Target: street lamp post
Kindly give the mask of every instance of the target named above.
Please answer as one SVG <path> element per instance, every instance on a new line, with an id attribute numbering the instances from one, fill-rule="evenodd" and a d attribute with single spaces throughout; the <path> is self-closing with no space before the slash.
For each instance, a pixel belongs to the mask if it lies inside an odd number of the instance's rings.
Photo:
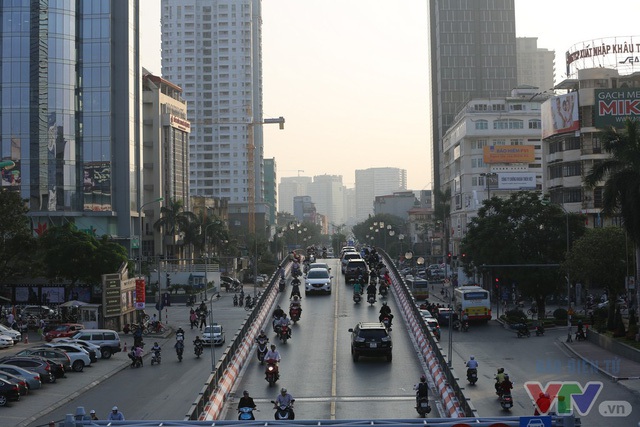
<path id="1" fill-rule="evenodd" d="M 214 384 L 217 384 L 217 374 L 215 370 L 215 346 L 213 340 L 213 334 L 214 330 L 213 325 L 213 302 L 214 298 L 211 298 L 210 303 L 209 317 L 210 339 L 211 364 L 211 371 L 214 378 Z"/>
<path id="2" fill-rule="evenodd" d="M 142 253 L 142 224 L 143 226 L 142 219 L 142 211 L 144 207 L 150 204 L 155 203 L 161 202 L 165 199 L 162 197 L 153 200 L 145 203 L 141 205 L 138 209 L 139 232 L 138 251 L 138 256 L 137 271 L 138 275 L 142 275 L 141 267 Z"/>
<path id="3" fill-rule="evenodd" d="M 214 221 L 206 226 L 204 232 L 204 236 L 205 258 L 205 278 L 204 299 L 206 300 L 208 299 L 207 295 L 208 281 L 208 259 L 209 255 L 207 235 L 207 231 L 209 227 L 220 224 L 219 223 L 219 221 Z"/>
<path id="4" fill-rule="evenodd" d="M 398 239 L 400 242 L 400 254 L 404 253 L 403 252 L 403 241 L 405 237 L 404 234 L 400 234 L 398 235 Z"/>
<path id="5" fill-rule="evenodd" d="M 482 173 L 479 175 L 485 177 L 485 181 L 487 190 L 487 198 L 489 201 L 490 197 L 490 185 L 489 181 L 491 177 L 497 176 L 497 173 L 493 172 L 489 172 L 485 173 Z"/>

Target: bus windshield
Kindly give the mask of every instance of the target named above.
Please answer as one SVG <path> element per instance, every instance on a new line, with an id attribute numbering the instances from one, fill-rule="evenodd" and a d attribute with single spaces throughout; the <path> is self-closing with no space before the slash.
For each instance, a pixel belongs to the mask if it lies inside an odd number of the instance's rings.
<path id="1" fill-rule="evenodd" d="M 482 291 L 478 291 L 480 292 L 468 292 L 464 293 L 464 296 L 463 296 L 465 300 L 483 300 L 488 298 L 488 292 Z"/>

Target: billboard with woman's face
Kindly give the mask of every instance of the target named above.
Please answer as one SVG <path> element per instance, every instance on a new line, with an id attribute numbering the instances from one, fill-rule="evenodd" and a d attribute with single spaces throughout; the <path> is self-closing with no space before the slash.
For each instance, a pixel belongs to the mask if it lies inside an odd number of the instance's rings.
<path id="1" fill-rule="evenodd" d="M 551 98 L 542 104 L 541 110 L 542 122 L 542 135 L 543 139 L 558 134 L 573 132 L 578 131 L 580 127 L 578 109 L 578 97 L 577 92 L 572 92 L 567 94 L 558 96 Z"/>

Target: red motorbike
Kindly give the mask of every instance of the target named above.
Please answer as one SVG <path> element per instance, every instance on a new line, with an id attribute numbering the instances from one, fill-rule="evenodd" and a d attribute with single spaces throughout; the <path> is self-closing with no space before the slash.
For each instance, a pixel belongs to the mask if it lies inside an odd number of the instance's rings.
<path id="1" fill-rule="evenodd" d="M 300 307 L 291 307 L 289 313 L 291 321 L 295 322 L 294 323 L 300 320 L 301 312 L 301 311 Z"/>
<path id="2" fill-rule="evenodd" d="M 291 338 L 291 332 L 289 326 L 285 325 L 281 325 L 280 329 L 278 333 L 278 338 L 283 342 L 281 343 L 286 343 L 287 340 Z"/>
<path id="3" fill-rule="evenodd" d="M 270 359 L 266 361 L 267 364 L 265 372 L 265 379 L 271 387 L 279 378 L 279 371 L 277 363 L 274 359 Z"/>

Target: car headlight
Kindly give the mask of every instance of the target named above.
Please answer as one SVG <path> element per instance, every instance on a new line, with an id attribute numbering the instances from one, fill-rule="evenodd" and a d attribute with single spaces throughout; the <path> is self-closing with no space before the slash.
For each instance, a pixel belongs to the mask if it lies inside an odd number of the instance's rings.
<path id="1" fill-rule="evenodd" d="M 354 341 L 357 342 L 365 342 L 365 338 L 360 337 L 356 337 Z"/>

